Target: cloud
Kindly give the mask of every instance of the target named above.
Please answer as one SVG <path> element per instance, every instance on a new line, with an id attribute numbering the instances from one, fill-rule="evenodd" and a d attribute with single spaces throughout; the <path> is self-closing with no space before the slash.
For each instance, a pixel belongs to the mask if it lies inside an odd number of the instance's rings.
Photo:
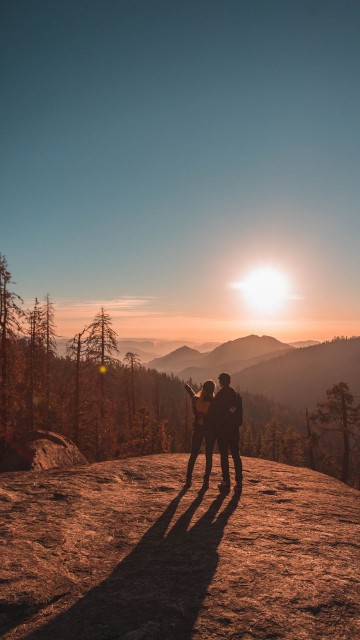
<path id="1" fill-rule="evenodd" d="M 113 311 L 138 311 L 142 309 L 150 310 L 151 306 L 156 298 L 152 297 L 145 297 L 141 298 L 128 296 L 128 297 L 109 299 L 101 299 L 80 301 L 73 299 L 61 299 L 56 301 L 55 305 L 56 309 L 62 312 L 67 311 L 96 312 L 102 307 L 108 312 Z"/>

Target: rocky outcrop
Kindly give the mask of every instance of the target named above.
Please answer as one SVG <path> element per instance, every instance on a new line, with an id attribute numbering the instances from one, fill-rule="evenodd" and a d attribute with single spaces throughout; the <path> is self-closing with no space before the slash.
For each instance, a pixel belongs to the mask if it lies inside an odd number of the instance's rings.
<path id="1" fill-rule="evenodd" d="M 87 460 L 72 441 L 62 435 L 48 431 L 42 431 L 38 430 L 24 435 L 18 439 L 10 441 L 7 445 L 7 449 L 6 454 L 0 462 L 0 472 L 13 471 L 36 471 L 45 470 L 53 468 L 66 467 L 82 464 L 87 464 Z"/>
<path id="2" fill-rule="evenodd" d="M 209 491 L 199 491 L 205 459 L 199 456 L 193 485 L 189 491 L 181 490 L 188 456 L 169 454 L 102 463 L 66 470 L 2 475 L 0 479 L 1 566 L 0 629 L 4 640 L 181 640 L 255 639 L 314 640 L 348 640 L 360 637 L 359 604 L 359 493 L 336 480 L 315 472 L 260 460 L 244 458 L 244 488 L 242 496 L 218 495 L 219 464 L 216 460 Z"/>

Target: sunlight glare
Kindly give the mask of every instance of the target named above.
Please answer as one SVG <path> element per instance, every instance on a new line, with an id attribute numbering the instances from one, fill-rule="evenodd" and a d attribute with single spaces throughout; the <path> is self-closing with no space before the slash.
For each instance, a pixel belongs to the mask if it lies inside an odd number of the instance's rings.
<path id="1" fill-rule="evenodd" d="M 249 274 L 243 281 L 236 284 L 235 287 L 241 290 L 244 298 L 252 309 L 259 313 L 272 313 L 276 311 L 281 307 L 283 303 L 288 297 L 288 280 L 282 272 L 272 267 L 266 266 L 257 269 Z"/>

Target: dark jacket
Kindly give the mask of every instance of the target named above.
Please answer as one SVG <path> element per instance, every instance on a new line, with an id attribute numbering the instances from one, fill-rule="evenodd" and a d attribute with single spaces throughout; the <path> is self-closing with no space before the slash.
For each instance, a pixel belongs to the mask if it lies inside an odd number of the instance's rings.
<path id="1" fill-rule="evenodd" d="M 228 429 L 237 428 L 242 425 L 243 420 L 242 401 L 242 397 L 230 386 L 228 387 L 224 387 L 219 390 L 210 406 L 209 415 L 209 421 L 213 428 L 218 432 L 227 431 Z M 231 407 L 236 407 L 235 413 L 230 411 Z"/>

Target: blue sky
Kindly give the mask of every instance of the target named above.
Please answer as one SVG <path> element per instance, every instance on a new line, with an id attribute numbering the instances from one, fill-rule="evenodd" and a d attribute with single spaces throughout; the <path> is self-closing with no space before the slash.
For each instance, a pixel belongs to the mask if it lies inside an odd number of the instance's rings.
<path id="1" fill-rule="evenodd" d="M 1 253 L 5 253 L 19 293 L 28 301 L 49 292 L 57 304 L 62 332 L 72 333 L 76 314 L 81 325 L 89 309 L 103 303 L 115 314 L 119 335 L 196 336 L 222 340 L 257 331 L 285 339 L 305 336 L 319 339 L 360 333 L 359 259 L 360 91 L 360 4 L 354 1 L 225 0 L 215 1 L 87 0 L 4 0 L 0 3 L 1 91 L 0 135 Z M 289 276 L 293 297 L 277 316 L 255 317 L 229 285 L 263 263 L 274 265 Z"/>

